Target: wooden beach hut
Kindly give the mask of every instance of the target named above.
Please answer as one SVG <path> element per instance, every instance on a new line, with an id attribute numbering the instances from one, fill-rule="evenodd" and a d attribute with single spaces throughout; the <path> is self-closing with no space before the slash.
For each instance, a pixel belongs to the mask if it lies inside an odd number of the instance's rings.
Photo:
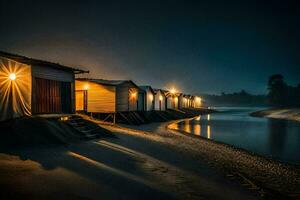
<path id="1" fill-rule="evenodd" d="M 179 107 L 180 109 L 185 108 L 190 108 L 191 106 L 191 95 L 181 94 L 180 95 L 178 98 L 179 100 Z"/>
<path id="2" fill-rule="evenodd" d="M 112 113 L 121 112 L 138 111 L 138 97 L 139 87 L 135 83 L 130 80 L 113 80 L 93 79 L 89 79 L 81 78 L 76 80 L 75 84 L 76 92 L 76 111 L 84 111 L 90 113 Z"/>
<path id="3" fill-rule="evenodd" d="M 165 111 L 166 109 L 166 97 L 164 92 L 162 91 L 164 90 L 158 89 L 154 89 L 155 94 L 154 98 L 155 110 L 158 111 Z"/>
<path id="4" fill-rule="evenodd" d="M 178 109 L 179 107 L 178 108 L 179 104 L 179 98 L 178 98 L 180 95 L 180 93 L 167 91 L 168 90 L 164 90 L 164 91 L 166 98 L 166 108 L 169 109 Z"/>
<path id="5" fill-rule="evenodd" d="M 4 52 L 0 52 L 0 121 L 23 116 L 30 116 L 36 114 L 71 113 L 75 113 L 75 95 L 74 90 L 75 82 L 75 74 L 84 73 L 87 71 L 81 70 L 46 61 L 39 60 Z"/>
<path id="6" fill-rule="evenodd" d="M 145 91 L 144 95 L 145 103 L 144 101 L 145 109 L 143 110 L 148 111 L 152 111 L 154 110 L 155 94 L 155 93 L 151 86 L 140 86 L 140 88 L 144 91 Z"/>
<path id="7" fill-rule="evenodd" d="M 202 98 L 198 96 L 193 96 L 193 107 L 196 108 L 200 108 L 202 105 Z"/>

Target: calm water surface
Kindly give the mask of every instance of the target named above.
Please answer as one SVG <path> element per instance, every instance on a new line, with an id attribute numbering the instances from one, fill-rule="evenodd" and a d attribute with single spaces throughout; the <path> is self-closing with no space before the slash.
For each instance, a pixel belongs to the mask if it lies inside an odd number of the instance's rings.
<path id="1" fill-rule="evenodd" d="M 222 142 L 257 153 L 261 155 L 285 162 L 300 165 L 300 123 L 298 122 L 260 118 L 252 117 L 248 114 L 263 108 L 245 108 L 221 107 L 216 109 L 222 112 L 208 115 L 204 115 L 192 120 L 186 120 L 177 124 L 173 124 L 173 128 L 181 130 L 191 134 Z"/>

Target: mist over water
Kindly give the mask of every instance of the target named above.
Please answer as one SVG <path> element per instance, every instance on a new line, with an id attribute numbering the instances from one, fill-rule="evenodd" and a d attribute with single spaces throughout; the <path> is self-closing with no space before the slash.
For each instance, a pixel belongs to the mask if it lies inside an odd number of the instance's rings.
<path id="1" fill-rule="evenodd" d="M 258 118 L 249 116 L 250 113 L 264 108 L 234 107 L 221 107 L 216 108 L 221 112 L 200 116 L 192 120 L 186 120 L 176 124 L 172 124 L 173 128 L 184 131 L 188 133 L 228 144 L 277 160 L 288 163 L 296 164 L 300 165 L 300 123 L 298 122 L 274 119 Z"/>

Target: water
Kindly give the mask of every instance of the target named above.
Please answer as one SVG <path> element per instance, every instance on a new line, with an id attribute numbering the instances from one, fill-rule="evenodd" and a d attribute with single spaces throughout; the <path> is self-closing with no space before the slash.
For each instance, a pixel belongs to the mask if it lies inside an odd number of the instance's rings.
<path id="1" fill-rule="evenodd" d="M 217 108 L 222 112 L 204 115 L 192 120 L 186 120 L 177 124 L 173 124 L 173 127 L 188 133 L 229 144 L 241 148 L 248 150 L 267 157 L 275 159 L 280 161 L 300 165 L 300 123 L 298 122 L 271 119 L 252 117 L 248 114 L 263 108 L 223 107 Z"/>

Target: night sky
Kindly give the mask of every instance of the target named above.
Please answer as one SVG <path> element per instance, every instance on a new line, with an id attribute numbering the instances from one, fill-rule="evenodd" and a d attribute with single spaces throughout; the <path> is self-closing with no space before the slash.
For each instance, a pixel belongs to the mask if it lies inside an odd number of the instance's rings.
<path id="1" fill-rule="evenodd" d="M 175 87 L 182 91 L 193 94 L 231 92 L 243 89 L 253 93 L 265 93 L 268 76 L 275 73 L 283 74 L 289 84 L 300 84 L 300 6 L 290 1 L 244 1 L 141 1 L 106 1 L 108 2 L 82 0 L 68 1 L 36 1 L 28 0 L 24 1 L 0 0 L 0 50 L 91 70 L 89 77 L 108 79 L 131 79 L 139 84 L 149 84 L 156 88 L 160 87 L 165 88 Z"/>

